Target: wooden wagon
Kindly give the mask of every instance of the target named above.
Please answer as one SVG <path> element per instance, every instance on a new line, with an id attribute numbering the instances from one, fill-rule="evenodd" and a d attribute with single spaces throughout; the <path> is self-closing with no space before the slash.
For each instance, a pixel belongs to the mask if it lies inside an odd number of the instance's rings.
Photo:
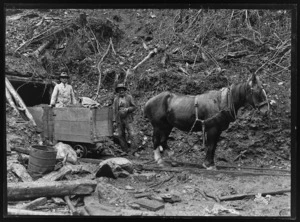
<path id="1" fill-rule="evenodd" d="M 85 157 L 88 152 L 94 151 L 99 152 L 105 144 L 113 136 L 112 113 L 112 108 L 110 107 L 95 108 L 75 107 L 55 108 L 51 108 L 47 106 L 42 107 L 30 107 L 28 108 L 35 120 L 44 141 L 49 141 L 55 144 L 58 142 L 63 142 L 72 146 L 77 153 L 78 157 Z"/>

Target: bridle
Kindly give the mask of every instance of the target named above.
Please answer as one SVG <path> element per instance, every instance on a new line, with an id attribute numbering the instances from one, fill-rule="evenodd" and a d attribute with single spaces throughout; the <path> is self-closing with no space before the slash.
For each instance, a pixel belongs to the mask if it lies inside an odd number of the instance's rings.
<path id="1" fill-rule="evenodd" d="M 252 98 L 254 104 L 254 108 L 256 109 L 260 109 L 260 107 L 265 106 L 263 105 L 268 104 L 267 96 L 265 92 L 266 100 L 264 101 L 259 103 L 255 103 L 253 99 L 253 97 Z M 250 94 L 251 92 L 251 96 L 254 96 L 253 95 L 253 90 L 254 92 L 253 87 L 249 88 L 251 89 Z M 265 93 L 264 88 L 262 88 L 262 89 Z"/>

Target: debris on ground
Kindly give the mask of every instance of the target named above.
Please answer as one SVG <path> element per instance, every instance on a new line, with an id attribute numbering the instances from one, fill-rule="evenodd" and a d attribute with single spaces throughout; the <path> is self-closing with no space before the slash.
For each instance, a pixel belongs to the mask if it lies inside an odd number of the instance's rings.
<path id="1" fill-rule="evenodd" d="M 214 204 L 212 208 L 212 209 L 209 210 L 208 208 L 205 209 L 206 213 L 210 215 L 218 216 L 231 214 L 235 216 L 241 215 L 240 214 L 240 213 L 234 209 L 226 208 L 226 207 L 219 204 Z"/>
<path id="2" fill-rule="evenodd" d="M 77 155 L 73 148 L 68 144 L 61 142 L 59 142 L 53 146 L 57 151 L 57 159 L 66 159 L 66 161 L 70 163 L 75 164 L 77 163 Z"/>

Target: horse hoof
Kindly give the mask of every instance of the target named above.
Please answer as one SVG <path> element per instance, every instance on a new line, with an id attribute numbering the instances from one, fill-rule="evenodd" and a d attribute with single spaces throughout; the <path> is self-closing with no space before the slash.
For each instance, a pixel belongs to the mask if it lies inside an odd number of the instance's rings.
<path id="1" fill-rule="evenodd" d="M 204 162 L 202 165 L 205 169 L 210 170 L 218 170 L 215 168 L 217 167 L 213 165 L 208 167 Z"/>
<path id="2" fill-rule="evenodd" d="M 211 166 L 206 169 L 208 170 L 217 170 L 216 166 Z"/>
<path id="3" fill-rule="evenodd" d="M 157 161 L 157 163 L 160 167 L 164 167 L 165 166 L 165 162 L 161 159 Z"/>
<path id="4" fill-rule="evenodd" d="M 176 162 L 173 162 L 172 160 L 171 165 L 172 167 L 176 167 L 180 165 Z"/>

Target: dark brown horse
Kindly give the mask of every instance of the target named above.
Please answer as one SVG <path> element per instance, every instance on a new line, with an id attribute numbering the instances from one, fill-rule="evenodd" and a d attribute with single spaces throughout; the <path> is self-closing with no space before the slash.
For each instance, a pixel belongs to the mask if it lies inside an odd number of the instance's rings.
<path id="1" fill-rule="evenodd" d="M 235 120 L 238 109 L 246 105 L 250 105 L 265 114 L 269 112 L 269 105 L 266 93 L 259 78 L 254 74 L 244 83 L 234 84 L 227 88 L 223 88 L 220 90 L 212 90 L 196 96 L 182 95 L 177 95 L 170 92 L 163 92 L 148 100 L 144 108 L 144 116 L 149 119 L 153 127 L 153 131 L 154 159 L 158 164 L 163 166 L 164 163 L 161 157 L 161 153 L 164 149 L 168 149 L 167 142 L 168 137 L 173 127 L 175 127 L 183 131 L 192 132 L 204 130 L 207 136 L 206 147 L 207 145 L 207 152 L 203 166 L 208 169 L 215 169 L 214 162 L 214 155 L 218 140 L 222 131 L 227 129 L 230 122 L 236 121 Z"/>

